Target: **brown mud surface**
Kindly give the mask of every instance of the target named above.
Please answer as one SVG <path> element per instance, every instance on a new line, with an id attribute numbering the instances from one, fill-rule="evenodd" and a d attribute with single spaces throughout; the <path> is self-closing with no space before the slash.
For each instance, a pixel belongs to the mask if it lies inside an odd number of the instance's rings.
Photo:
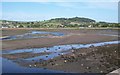
<path id="1" fill-rule="evenodd" d="M 29 63 L 25 64 L 27 63 L 20 63 L 24 66 L 30 67 L 29 65 L 31 65 L 31 67 L 38 67 L 46 68 L 50 69 L 59 70 L 71 73 L 108 73 L 119 68 L 120 62 L 119 64 L 120 59 L 118 55 L 118 45 L 116 44 L 112 44 L 114 45 L 109 45 L 97 47 L 94 47 L 82 49 L 73 50 L 75 51 L 73 53 L 72 49 L 70 54 L 62 55 L 58 56 L 60 57 L 56 57 L 52 59 L 41 62 L 37 62 L 39 61 L 32 63 L 34 62 L 27 64 Z"/>
<path id="2" fill-rule="evenodd" d="M 17 35 L 26 33 L 26 32 L 35 30 L 42 31 L 60 32 L 65 33 L 66 35 L 58 37 L 41 38 L 32 39 L 28 39 L 12 40 L 3 40 L 2 43 L 2 50 L 9 50 L 18 49 L 33 48 L 47 47 L 57 45 L 73 44 L 80 44 L 95 43 L 100 42 L 111 41 L 118 40 L 118 37 L 114 36 L 98 35 L 101 34 L 109 34 L 116 35 L 118 34 L 118 30 L 116 28 L 115 30 L 113 29 L 108 30 L 110 29 L 2 29 L 3 36 Z"/>

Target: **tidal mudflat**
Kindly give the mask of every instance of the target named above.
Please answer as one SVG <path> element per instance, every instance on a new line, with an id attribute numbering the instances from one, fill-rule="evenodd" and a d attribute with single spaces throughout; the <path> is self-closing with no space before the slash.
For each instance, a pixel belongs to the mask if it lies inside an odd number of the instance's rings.
<path id="1" fill-rule="evenodd" d="M 118 41 L 118 30 L 116 29 L 16 29 L 2 29 L 4 38 L 0 39 L 2 40 L 2 51 L 3 65 L 5 61 L 6 62 L 7 62 L 3 67 L 3 72 L 8 72 L 8 70 L 7 65 L 9 68 L 9 63 L 14 64 L 12 65 L 17 65 L 16 70 L 21 68 L 21 67 L 26 69 L 27 71 L 26 72 L 34 72 L 35 68 L 38 73 L 45 72 L 59 73 L 63 72 L 72 73 L 108 73 L 116 69 L 118 69 L 120 64 L 119 63 L 120 59 L 118 55 L 119 46 L 118 46 L 120 41 Z M 25 71 L 25 70 L 20 71 L 24 73 Z M 33 71 L 29 71 L 32 69 L 34 69 Z M 9 70 L 9 72 L 14 72 L 10 70 Z"/>

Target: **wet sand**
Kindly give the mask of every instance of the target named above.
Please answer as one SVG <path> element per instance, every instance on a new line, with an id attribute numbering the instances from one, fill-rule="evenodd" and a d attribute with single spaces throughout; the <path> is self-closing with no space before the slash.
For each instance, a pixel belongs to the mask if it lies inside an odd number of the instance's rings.
<path id="1" fill-rule="evenodd" d="M 23 53 L 11 54 L 3 54 L 2 57 L 7 58 L 11 60 L 14 60 L 22 58 L 22 59 L 35 57 L 38 56 L 40 56 L 50 54 L 50 52 L 44 52 L 38 53 L 34 53 L 26 52 L 28 53 Z"/>
<path id="2" fill-rule="evenodd" d="M 56 57 L 52 59 L 41 62 L 36 62 L 32 63 L 34 62 L 27 64 L 29 63 L 25 64 L 27 63 L 20 63 L 24 66 L 31 67 L 39 67 L 51 69 L 55 70 L 59 70 L 70 73 L 106 73 L 106 74 L 110 72 L 119 68 L 120 63 L 117 61 L 120 61 L 120 59 L 118 55 L 118 45 L 116 44 L 112 45 L 109 45 L 97 47 L 94 47 L 82 49 L 74 49 L 74 52 L 72 52 L 72 49 L 70 54 L 62 55 L 58 57 Z M 30 65 L 32 66 L 29 66 Z"/>
<path id="3" fill-rule="evenodd" d="M 28 39 L 12 40 L 3 40 L 2 43 L 2 50 L 9 50 L 18 49 L 33 48 L 47 47 L 57 45 L 72 44 L 80 44 L 95 43 L 100 42 L 111 41 L 118 40 L 118 37 L 114 36 L 98 35 L 101 34 L 112 34 L 116 35 L 118 34 L 118 30 L 117 29 L 113 30 L 101 29 L 103 30 L 97 29 L 85 29 L 87 30 L 83 29 L 3 29 L 3 36 L 6 36 L 22 34 L 29 31 L 35 30 L 44 31 L 42 30 L 47 31 L 55 32 L 53 31 L 60 32 L 67 34 L 68 35 L 57 37 L 41 38 L 32 39 Z"/>
<path id="4" fill-rule="evenodd" d="M 114 45 L 108 45 L 96 47 L 86 48 L 78 49 L 74 49 L 67 51 L 72 53 L 70 53 L 65 55 L 61 55 L 52 59 L 48 60 L 41 60 L 40 58 L 40 62 L 37 62 L 33 60 L 32 62 L 19 61 L 19 59 L 24 58 L 29 58 L 43 55 L 50 54 L 48 53 L 27 53 L 9 54 L 3 54 L 3 57 L 12 60 L 16 60 L 15 63 L 17 63 L 22 66 L 28 67 L 41 68 L 46 68 L 55 70 L 62 71 L 70 73 L 108 73 L 119 68 L 120 66 L 118 65 L 120 65 L 118 61 L 120 61 L 119 55 L 118 52 L 119 49 L 117 44 L 112 44 Z M 58 45 L 73 44 L 81 44 L 96 43 L 108 41 L 114 41 L 118 40 L 118 37 L 116 36 L 98 35 L 101 34 L 105 34 L 116 35 L 118 34 L 118 30 L 117 29 L 111 30 L 113 29 L 108 30 L 110 29 L 3 29 L 3 36 L 9 36 L 14 35 L 23 34 L 29 31 L 36 30 L 42 31 L 61 32 L 66 34 L 65 36 L 55 37 L 43 38 L 29 39 L 11 40 L 2 40 L 2 50 L 10 50 L 21 49 L 38 48 L 54 46 Z"/>

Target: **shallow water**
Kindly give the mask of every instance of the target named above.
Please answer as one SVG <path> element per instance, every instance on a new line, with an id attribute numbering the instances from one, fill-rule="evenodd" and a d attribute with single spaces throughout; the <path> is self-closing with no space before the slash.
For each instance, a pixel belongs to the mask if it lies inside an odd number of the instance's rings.
<path id="1" fill-rule="evenodd" d="M 2 57 L 0 57 L 0 74 L 2 75 Z"/>
<path id="2" fill-rule="evenodd" d="M 52 53 L 48 55 L 44 55 L 31 58 L 23 59 L 26 60 L 36 60 L 36 61 L 40 59 L 46 60 L 59 56 L 58 54 L 67 54 L 66 50 L 67 51 L 68 51 L 72 49 L 73 49 L 88 48 L 92 46 L 93 47 L 101 46 L 106 45 L 112 44 L 116 44 L 120 43 L 120 41 L 111 41 L 107 42 L 102 42 L 98 43 L 84 44 L 73 44 L 65 45 L 61 45 L 50 47 L 39 48 L 27 49 L 12 50 L 8 50 L 2 51 L 2 54 L 10 54 L 23 53 L 27 52 L 36 53 L 46 52 L 50 52 Z M 47 58 L 45 57 L 48 56 Z"/>
<path id="3" fill-rule="evenodd" d="M 4 54 L 10 54 L 23 53 L 27 52 L 36 53 L 40 53 L 45 51 L 47 52 L 51 52 L 51 54 L 47 55 L 43 55 L 30 58 L 22 59 L 23 58 L 14 60 L 9 60 L 5 58 L 2 59 L 2 72 L 5 73 L 64 73 L 63 71 L 59 71 L 46 69 L 43 68 L 27 67 L 20 65 L 20 62 L 32 62 L 32 60 L 40 62 L 39 60 L 41 59 L 46 60 L 51 59 L 58 56 L 60 55 L 58 54 L 62 55 L 70 53 L 70 51 L 68 50 L 75 49 L 86 48 L 93 47 L 102 46 L 112 44 L 116 44 L 120 43 L 120 41 L 111 41 L 107 42 L 94 43 L 90 44 L 73 44 L 65 45 L 61 45 L 50 47 L 39 48 L 27 49 L 11 50 L 6 50 L 1 52 Z M 19 63 L 16 62 L 18 61 Z M 12 66 L 12 70 L 11 68 Z"/>
<path id="4" fill-rule="evenodd" d="M 0 57 L 0 60 L 1 58 L 3 63 L 2 64 L 2 73 L 65 73 L 62 71 L 53 70 L 41 68 L 36 68 L 30 67 L 32 68 L 28 67 L 25 67 L 21 66 L 18 64 L 13 62 L 13 61 L 3 58 Z M 11 68 L 12 68 L 12 69 L 11 70 Z"/>
<path id="5" fill-rule="evenodd" d="M 54 36 L 64 36 L 66 34 L 59 32 L 52 32 L 38 31 L 33 31 L 20 35 L 9 36 L 4 38 L 1 38 L 1 40 L 9 40 L 22 39 L 34 38 L 38 38 L 47 37 L 49 37 L 44 35 L 39 35 L 40 34 L 48 34 Z M 34 34 L 38 34 L 38 35 L 38 36 L 34 36 Z"/>
<path id="6" fill-rule="evenodd" d="M 52 53 L 48 55 L 47 56 L 49 57 L 46 58 L 46 55 L 39 56 L 32 58 L 22 59 L 25 61 L 33 61 L 31 60 L 38 61 L 39 63 L 39 59 L 48 60 L 49 59 L 53 59 L 55 57 L 59 56 L 59 54 L 64 54 L 62 55 L 67 54 L 71 52 L 63 52 L 65 53 L 61 52 L 56 52 L 58 53 Z"/>
<path id="7" fill-rule="evenodd" d="M 48 35 L 55 36 L 63 36 L 67 35 L 67 34 L 60 32 L 54 32 L 40 31 L 31 31 L 29 32 L 28 32 L 24 34 L 19 35 L 9 36 L 2 38 L 0 38 L 0 40 L 9 40 L 22 39 L 36 38 L 46 38 L 51 37 Z M 113 34 L 106 34 L 98 33 L 98 35 L 112 36 L 120 37 L 115 33 Z M 35 36 L 36 33 L 37 36 Z M 39 34 L 40 34 L 40 35 L 39 36 Z M 41 34 L 42 34 L 42 35 L 41 36 Z"/>
<path id="8" fill-rule="evenodd" d="M 120 41 L 112 41 L 108 42 L 104 42 L 98 43 L 87 44 L 85 45 L 79 44 L 65 45 L 64 45 L 57 46 L 61 48 L 59 49 L 58 49 L 57 53 L 52 53 L 48 55 L 47 56 L 49 57 L 46 58 L 46 55 L 34 57 L 32 58 L 28 58 L 24 60 L 28 60 L 33 61 L 31 60 L 38 61 L 40 59 L 46 60 L 51 59 L 55 57 L 59 56 L 59 54 L 66 54 L 71 52 L 60 52 L 63 51 L 67 51 L 73 49 L 87 48 L 91 47 L 92 45 L 94 47 L 107 45 L 112 44 L 116 44 L 120 43 Z M 56 50 L 53 46 L 53 50 L 51 48 L 51 52 L 54 52 L 54 50 Z M 63 48 L 64 48 L 64 49 L 63 50 Z"/>

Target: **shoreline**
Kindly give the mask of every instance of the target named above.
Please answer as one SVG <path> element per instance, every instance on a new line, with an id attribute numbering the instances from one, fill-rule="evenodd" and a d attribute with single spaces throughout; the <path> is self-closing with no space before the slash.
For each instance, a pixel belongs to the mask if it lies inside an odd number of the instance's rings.
<path id="1" fill-rule="evenodd" d="M 60 71 L 64 71 L 68 73 L 108 73 L 114 70 L 120 68 L 118 67 L 119 63 L 116 62 L 119 61 L 118 54 L 118 47 L 120 44 L 114 44 L 110 45 L 106 45 L 104 46 L 85 48 L 77 49 L 73 49 L 66 51 L 71 53 L 63 55 L 61 55 L 52 59 L 46 60 L 39 60 L 43 62 L 41 62 L 33 60 L 31 61 L 25 60 L 25 59 L 43 55 L 45 54 L 46 55 L 48 53 L 38 54 L 34 54 L 34 51 L 32 55 L 29 53 L 28 53 L 24 55 L 22 53 L 18 54 L 17 53 L 12 55 L 4 55 L 3 57 L 10 59 L 12 61 L 13 59 L 13 62 L 20 65 L 21 66 L 31 68 L 46 68 Z M 12 40 L 3 40 L 2 43 L 2 50 L 7 50 L 24 49 L 37 48 L 50 47 L 58 45 L 75 44 L 87 44 L 103 42 L 114 41 L 118 41 L 118 37 L 116 36 L 98 35 L 101 34 L 108 34 L 115 35 L 119 32 L 116 30 L 83 30 L 75 29 L 77 30 L 69 30 L 65 29 L 61 31 L 61 28 L 60 30 L 54 29 L 56 30 L 50 30 L 52 32 L 60 32 L 68 34 L 73 34 L 75 35 L 58 37 L 50 38 L 44 38 L 30 39 Z M 24 30 L 23 28 L 23 31 L 18 29 L 19 30 L 11 30 L 7 29 L 9 30 L 3 30 L 4 35 L 13 35 L 26 33 L 27 32 L 32 30 Z M 45 29 L 45 31 L 50 31 L 48 30 L 50 29 Z M 39 29 L 39 31 L 44 31 L 41 29 Z M 47 55 L 46 58 L 48 57 Z M 15 32 L 17 33 L 14 33 Z M 79 34 L 81 35 L 78 35 Z M 48 54 L 49 56 L 49 53 Z"/>
<path id="2" fill-rule="evenodd" d="M 118 68 L 119 63 L 116 63 L 118 59 L 116 59 L 117 55 L 116 52 L 117 54 L 116 50 L 117 51 L 118 44 L 112 44 L 114 45 L 110 45 L 98 47 L 89 48 L 81 49 L 74 52 L 76 53 L 72 53 L 59 56 L 52 59 L 47 60 L 40 63 L 38 62 L 26 64 L 24 63 L 20 63 L 24 66 L 25 66 L 29 67 L 29 64 L 33 66 L 30 67 L 35 67 L 34 65 L 36 65 L 37 68 L 41 67 L 44 68 L 56 70 L 58 70 L 70 73 L 108 73 L 119 68 L 119 66 Z M 113 51 L 113 53 L 110 52 Z M 105 50 L 107 51 L 104 51 Z M 108 54 L 105 54 L 106 53 Z M 113 58 L 110 58 L 111 57 Z"/>
<path id="3" fill-rule="evenodd" d="M 118 56 L 118 48 L 120 44 L 110 44 L 112 45 L 107 45 L 96 47 L 85 48 L 79 49 L 73 49 L 71 50 L 67 52 L 71 52 L 71 53 L 63 55 L 61 55 L 52 59 L 41 61 L 42 62 L 36 61 L 32 61 L 30 62 L 24 61 L 24 63 L 21 61 L 22 62 L 18 61 L 14 62 L 24 67 L 33 68 L 41 68 L 54 70 L 58 71 L 62 71 L 68 73 L 102 73 L 100 74 L 104 73 L 108 74 L 113 71 L 119 68 L 118 66 L 120 63 L 117 61 L 120 61 L 120 58 Z M 9 60 L 13 60 L 15 59 L 11 59 Z M 75 51 L 73 52 L 72 50 L 73 50 Z M 8 56 L 7 59 L 9 58 Z"/>

